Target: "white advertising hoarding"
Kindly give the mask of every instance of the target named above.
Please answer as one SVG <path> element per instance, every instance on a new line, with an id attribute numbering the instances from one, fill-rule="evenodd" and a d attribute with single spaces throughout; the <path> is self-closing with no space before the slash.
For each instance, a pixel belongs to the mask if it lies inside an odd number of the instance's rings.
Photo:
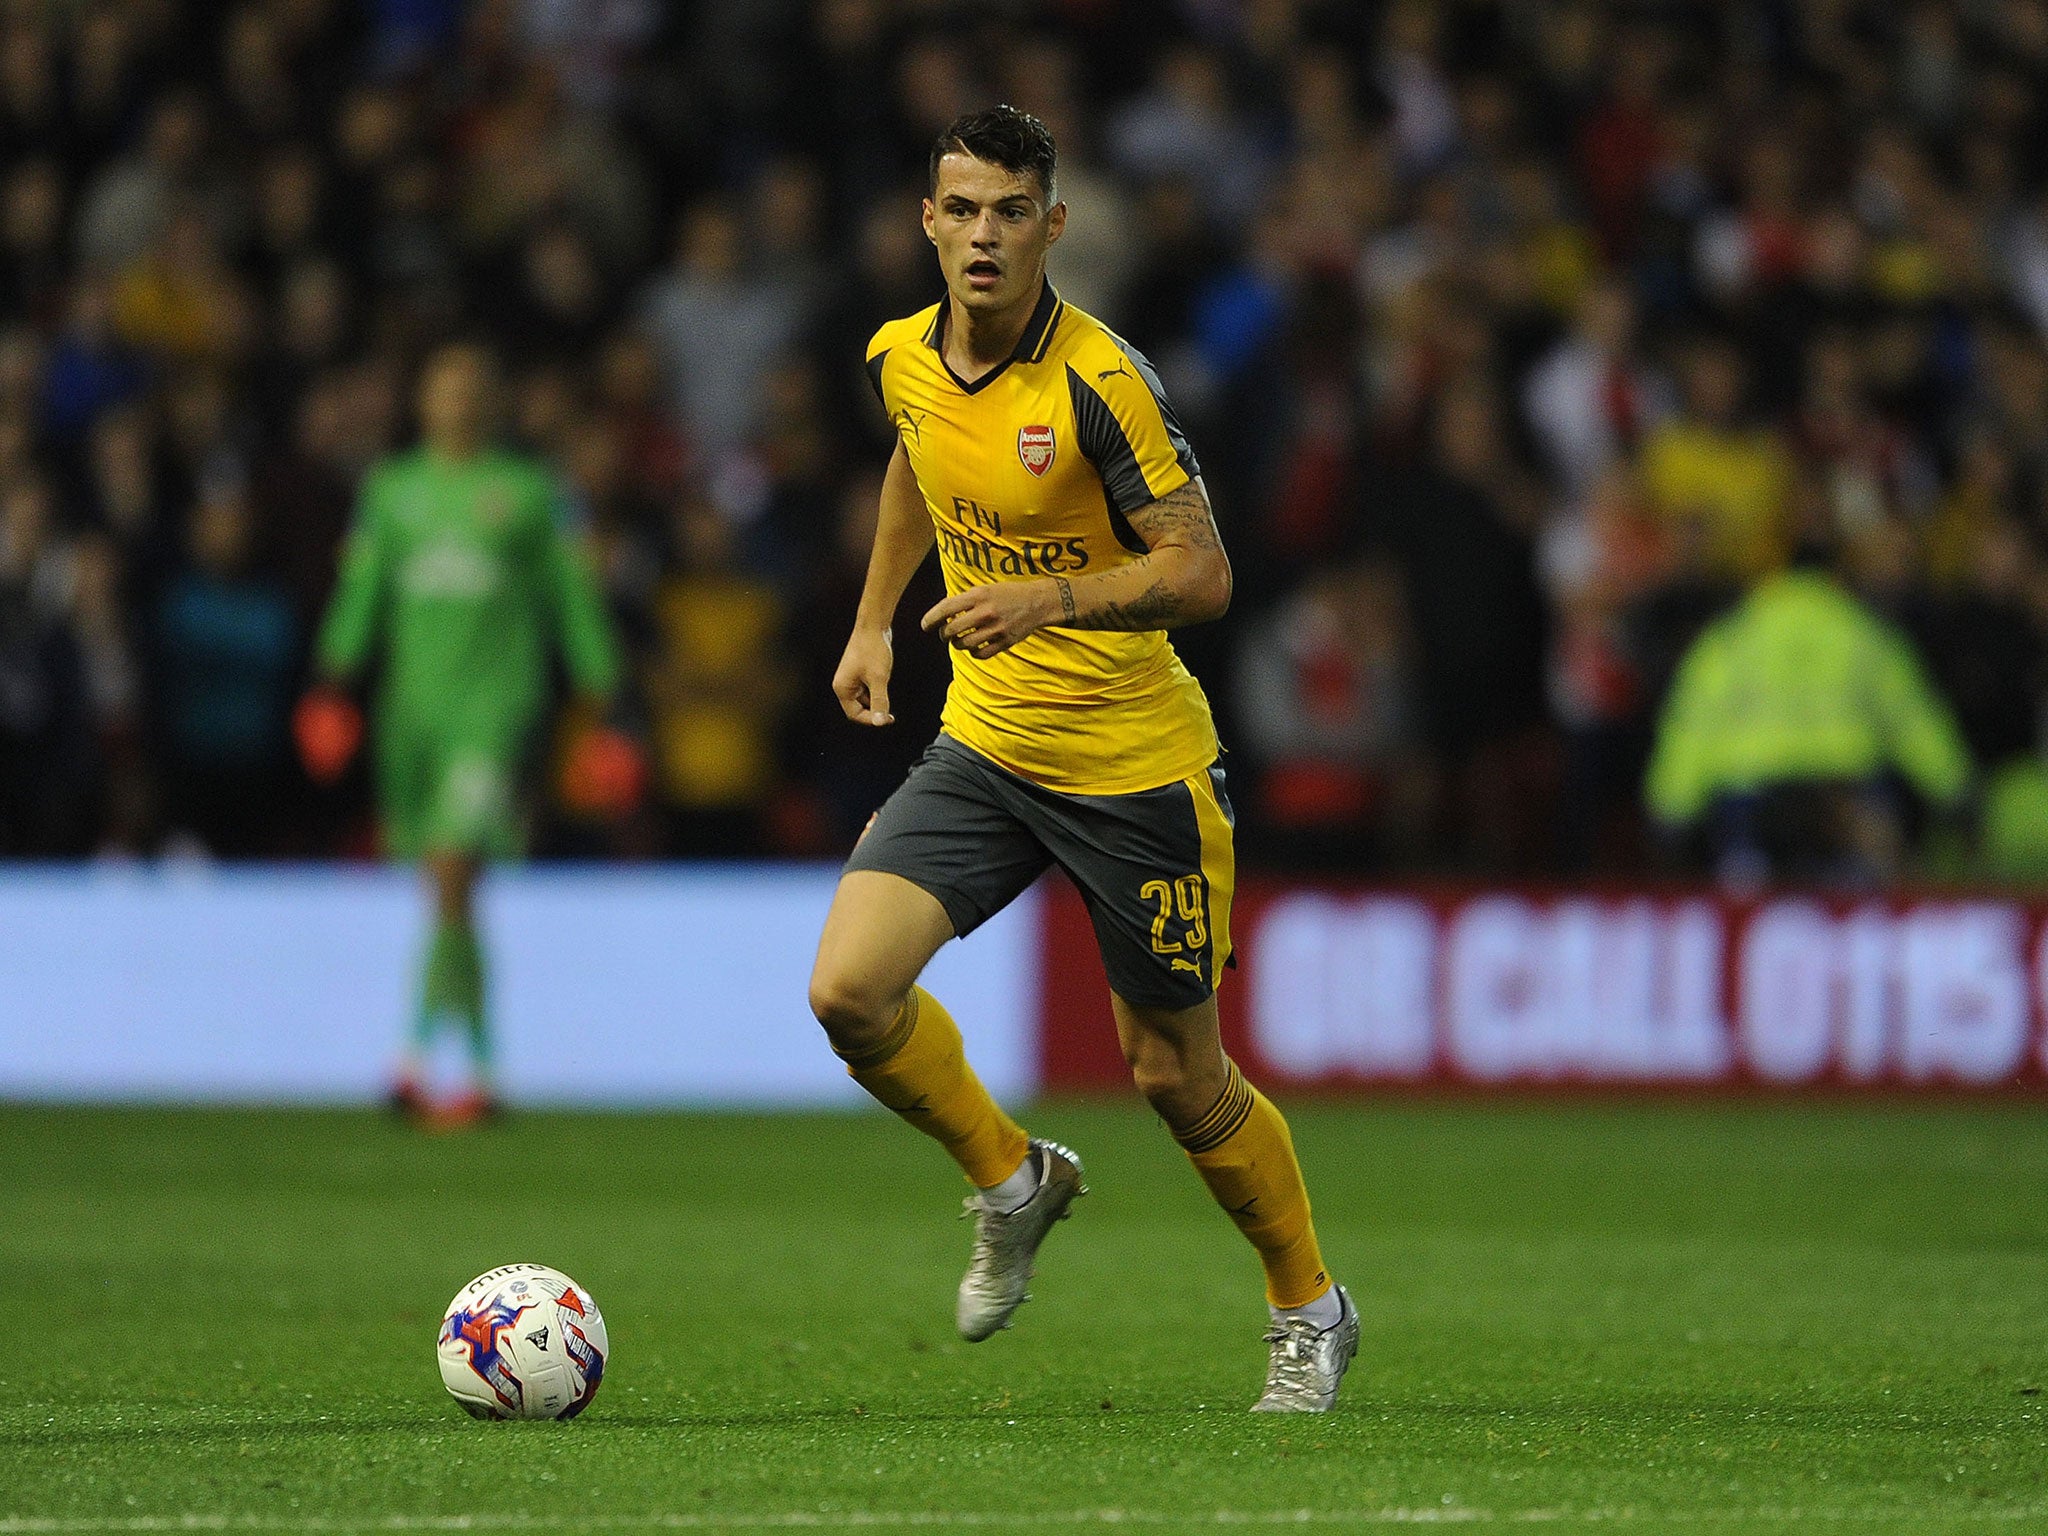
<path id="1" fill-rule="evenodd" d="M 0 868 L 0 1098 L 352 1102 L 381 1093 L 409 1017 L 425 909 L 416 879 L 399 870 L 318 868 Z M 481 898 L 503 1086 L 517 1103 L 819 1105 L 863 1103 L 806 1010 L 808 969 L 837 872 L 812 866 L 534 867 L 490 875 Z M 977 1069 L 998 1095 L 1027 1096 L 1035 1086 L 1037 1007 L 1035 892 L 935 961 L 928 978 L 963 1024 Z"/>

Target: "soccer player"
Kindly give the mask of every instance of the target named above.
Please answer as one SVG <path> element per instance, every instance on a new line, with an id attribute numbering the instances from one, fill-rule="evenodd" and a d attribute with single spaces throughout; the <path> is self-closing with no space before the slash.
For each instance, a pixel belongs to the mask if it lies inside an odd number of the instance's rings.
<path id="1" fill-rule="evenodd" d="M 957 119 L 935 142 L 922 218 L 947 283 L 945 301 L 878 331 L 866 368 L 897 431 L 864 592 L 833 686 L 850 720 L 889 725 L 890 615 L 935 541 L 948 593 L 921 621 L 951 645 L 954 671 L 939 736 L 856 845 L 825 923 L 810 989 L 811 1007 L 857 1083 L 944 1147 L 972 1181 L 976 1239 L 956 1308 L 961 1335 L 978 1341 L 1009 1325 L 1044 1237 L 1083 1191 L 1081 1161 L 1070 1149 L 1026 1133 L 996 1104 L 966 1061 L 957 1024 L 917 979 L 943 942 L 971 932 L 1057 862 L 1083 892 L 1112 988 L 1114 1021 L 1135 1081 L 1264 1263 L 1272 1353 L 1259 1411 L 1327 1411 L 1359 1341 L 1356 1308 L 1325 1271 L 1286 1122 L 1222 1051 L 1214 990 L 1230 952 L 1231 818 L 1208 704 L 1163 631 L 1223 614 L 1232 580 L 1193 454 L 1147 360 L 1094 319 L 1064 303 L 1045 279 L 1046 255 L 1064 229 L 1052 137 L 1038 119 L 1004 105 Z"/>
<path id="2" fill-rule="evenodd" d="M 348 694 L 381 648 L 382 671 L 376 710 L 376 774 L 385 852 L 423 865 L 431 888 L 434 919 L 423 959 L 414 1024 L 393 1091 L 395 1107 L 446 1124 L 478 1119 L 495 1111 L 485 963 L 474 914 L 474 894 L 482 863 L 519 851 L 516 780 L 548 698 L 550 654 L 559 646 L 577 692 L 603 705 L 621 677 L 616 643 L 594 581 L 561 525 L 557 481 L 542 465 L 493 444 L 497 381 L 491 357 L 476 345 L 450 344 L 428 358 L 418 391 L 421 444 L 377 465 L 366 478 L 335 594 L 317 642 L 321 680 L 301 704 L 296 721 L 301 751 L 314 778 L 330 783 L 344 770 L 361 736 L 361 718 Z M 447 1024 L 461 1028 L 467 1044 L 473 1086 L 444 1106 L 428 1102 L 423 1073 L 428 1049 Z M 603 731 L 585 741 L 581 771 L 608 786 L 600 795 L 616 803 L 632 798 L 636 761 L 630 741 Z"/>

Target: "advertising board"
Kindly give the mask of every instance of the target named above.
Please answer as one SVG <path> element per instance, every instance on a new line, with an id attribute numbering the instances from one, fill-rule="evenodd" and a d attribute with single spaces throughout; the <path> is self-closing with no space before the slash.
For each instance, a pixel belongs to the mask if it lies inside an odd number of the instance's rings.
<path id="1" fill-rule="evenodd" d="M 400 870 L 328 868 L 103 867 L 0 868 L 0 1099 L 362 1102 L 380 1095 L 409 1018 L 423 914 L 417 881 Z M 807 1011 L 807 978 L 836 869 L 736 865 L 636 869 L 538 867 L 494 873 L 483 887 L 482 908 L 504 1090 L 516 1104 L 799 1106 L 865 1103 Z M 998 1093 L 1021 1098 L 1036 1087 L 1035 896 L 940 955 L 930 976 L 966 1020 L 977 1067 Z"/>
<path id="2" fill-rule="evenodd" d="M 1324 1090 L 1363 1085 L 1619 1085 L 1661 1087 L 2047 1089 L 2048 909 L 2007 900 L 1933 895 L 1876 899 L 1784 893 L 1743 901 L 1699 891 L 1570 892 L 1293 887 L 1255 881 L 1237 893 L 1233 915 L 1238 965 L 1221 990 L 1226 1043 L 1259 1080 Z M 1062 881 L 1048 888 L 1042 945 L 1046 1015 L 1043 1073 L 1048 1088 L 1103 1089 L 1128 1082 L 1109 1023 L 1106 988 L 1078 895 Z"/>

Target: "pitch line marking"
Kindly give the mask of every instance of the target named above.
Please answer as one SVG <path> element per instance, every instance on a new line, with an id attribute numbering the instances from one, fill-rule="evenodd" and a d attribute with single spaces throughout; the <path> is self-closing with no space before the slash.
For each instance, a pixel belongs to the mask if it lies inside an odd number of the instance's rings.
<path id="1" fill-rule="evenodd" d="M 918 1511 L 829 1511 L 718 1515 L 691 1512 L 639 1515 L 396 1515 L 354 1518 L 208 1514 L 114 1517 L 0 1516 L 0 1536 L 83 1536 L 87 1533 L 246 1532 L 341 1533 L 507 1531 L 567 1529 L 594 1531 L 777 1529 L 824 1530 L 1138 1526 L 1340 1526 L 1593 1523 L 1616 1524 L 1786 1525 L 1810 1522 L 1839 1525 L 1908 1524 L 1929 1519 L 1997 1524 L 2048 1519 L 2048 1505 L 1934 1512 L 1796 1508 L 1662 1510 L 1633 1508 L 1531 1509 L 1502 1512 L 1461 1506 L 1386 1507 L 1375 1509 L 1220 1510 L 1205 1512 L 1104 1508 L 1046 1512 Z"/>

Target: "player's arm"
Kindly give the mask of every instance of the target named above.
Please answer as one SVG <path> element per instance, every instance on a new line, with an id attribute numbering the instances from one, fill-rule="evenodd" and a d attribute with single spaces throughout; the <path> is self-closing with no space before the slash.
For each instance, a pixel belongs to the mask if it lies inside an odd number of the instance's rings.
<path id="1" fill-rule="evenodd" d="M 1008 649 L 1039 629 L 1050 627 L 1126 631 L 1159 630 L 1216 619 L 1227 610 L 1232 592 L 1232 574 L 1202 482 L 1197 477 L 1127 514 L 1127 520 L 1148 549 L 1144 555 L 1119 567 L 1084 576 L 1059 576 L 973 588 L 945 599 L 924 617 L 924 628 L 938 630 L 949 642 L 982 660 Z"/>
<path id="2" fill-rule="evenodd" d="M 343 549 L 335 589 L 317 639 L 316 664 L 323 678 L 334 683 L 351 679 L 363 670 L 377 639 L 392 580 L 393 553 L 382 508 L 381 476 L 372 474 L 359 497 L 357 513 Z"/>
<path id="3" fill-rule="evenodd" d="M 622 664 L 615 632 L 598 582 L 579 540 L 559 519 L 551 516 L 542 537 L 540 582 L 556 618 L 556 631 L 571 683 L 579 695 L 601 707 L 611 700 L 621 686 Z"/>
<path id="4" fill-rule="evenodd" d="M 849 720 L 878 727 L 891 723 L 887 687 L 894 667 L 890 623 L 907 585 L 935 543 L 935 532 L 904 448 L 900 440 L 888 464 L 880 497 L 876 535 L 854 627 L 833 679 L 833 690 Z"/>
<path id="5" fill-rule="evenodd" d="M 1233 577 L 1202 481 L 1197 478 L 1129 514 L 1127 519 L 1149 553 L 1122 566 L 1079 578 L 1050 577 L 1060 610 L 1048 623 L 1067 628 L 1136 631 L 1163 629 L 1217 619 L 1228 609 L 1233 589 Z"/>
<path id="6" fill-rule="evenodd" d="M 343 551 L 336 588 L 315 644 L 317 678 L 293 710 L 292 731 L 302 762 L 314 782 L 328 786 L 338 781 L 359 749 L 365 731 L 362 711 L 347 689 L 365 667 L 377 639 L 390 588 L 393 558 L 379 491 L 380 478 L 373 474 L 360 495 L 356 517 Z"/>
<path id="7" fill-rule="evenodd" d="M 638 808 L 644 796 L 647 778 L 646 756 L 636 735 L 625 727 L 624 668 L 619 643 L 589 548 L 563 512 L 559 487 L 550 484 L 541 499 L 542 513 L 535 549 L 539 566 L 535 574 L 537 596 L 552 612 L 555 633 L 578 704 L 570 717 L 570 743 L 561 783 L 564 800 L 583 814 L 619 816 Z"/>

